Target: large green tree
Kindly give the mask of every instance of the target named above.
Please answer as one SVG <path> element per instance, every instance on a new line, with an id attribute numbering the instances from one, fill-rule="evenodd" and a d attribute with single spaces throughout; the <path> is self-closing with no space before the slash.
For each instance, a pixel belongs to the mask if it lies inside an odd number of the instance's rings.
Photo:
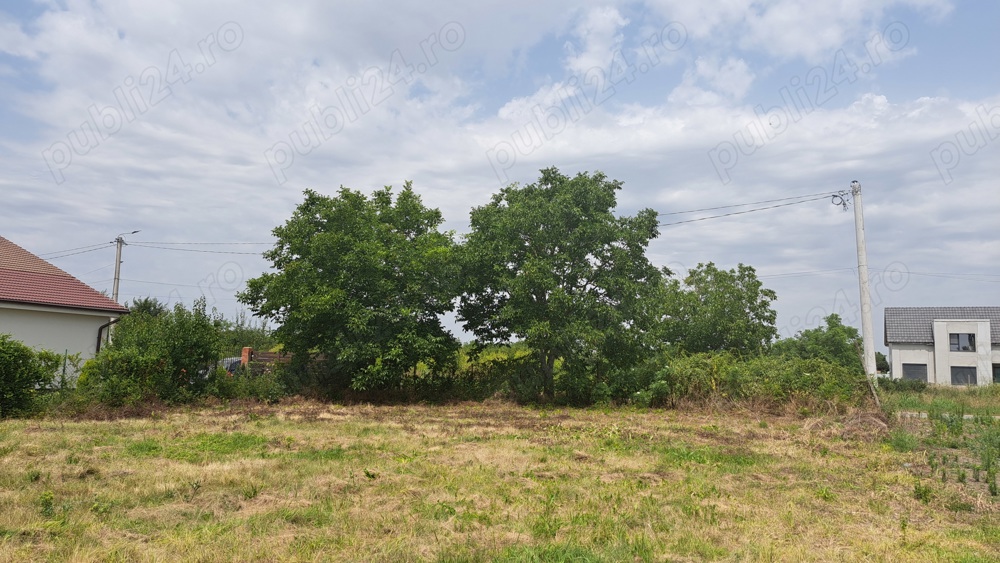
<path id="1" fill-rule="evenodd" d="M 309 190 L 289 220 L 272 231 L 278 240 L 274 248 L 264 254 L 276 271 L 251 279 L 239 297 L 255 314 L 278 324 L 275 337 L 300 359 L 321 354 L 340 372 L 350 376 L 352 387 L 359 390 L 384 389 L 398 385 L 406 373 L 425 361 L 433 370 L 453 363 L 459 343 L 441 324 L 441 314 L 453 309 L 457 273 L 452 236 L 438 230 L 443 218 L 438 210 L 425 207 L 408 181 L 395 198 L 389 186 L 369 196 L 342 187 L 334 198 Z"/>
<path id="2" fill-rule="evenodd" d="M 860 352 L 862 345 L 861 336 L 856 328 L 844 325 L 838 314 L 831 314 L 824 319 L 825 326 L 800 331 L 793 337 L 780 340 L 772 346 L 772 353 L 797 357 L 805 359 L 818 358 L 846 367 L 856 373 L 864 373 Z"/>
<path id="3" fill-rule="evenodd" d="M 661 284 L 661 272 L 649 263 L 644 253 L 649 241 L 658 235 L 657 213 L 644 208 L 633 217 L 615 217 L 616 193 L 623 186 L 599 172 L 568 177 L 553 168 L 542 170 L 538 182 L 524 186 L 514 184 L 502 189 L 489 203 L 471 211 L 471 232 L 466 236 L 463 251 L 463 292 L 458 311 L 459 318 L 482 345 L 523 341 L 532 352 L 534 364 L 542 378 L 544 394 L 554 395 L 554 372 L 558 358 L 569 373 L 597 372 L 637 361 L 654 316 L 648 295 Z"/>
<path id="4" fill-rule="evenodd" d="M 664 334 L 665 341 L 688 352 L 705 352 L 725 350 L 741 354 L 754 355 L 765 351 L 777 334 L 775 327 L 776 313 L 771 304 L 777 297 L 774 291 L 763 287 L 753 267 L 742 264 L 733 269 L 723 271 L 710 261 L 690 270 L 684 280 L 672 279 L 666 284 Z"/>

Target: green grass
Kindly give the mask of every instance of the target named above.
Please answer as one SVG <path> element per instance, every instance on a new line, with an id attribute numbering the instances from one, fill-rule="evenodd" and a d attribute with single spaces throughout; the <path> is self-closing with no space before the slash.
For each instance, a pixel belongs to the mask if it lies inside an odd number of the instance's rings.
<path id="1" fill-rule="evenodd" d="M 12 446 L 0 467 L 0 561 L 42 560 L 507 561 L 781 561 L 785 560 L 996 561 L 1000 523 L 1000 501 L 989 494 L 979 448 L 992 444 L 993 430 L 981 421 L 964 422 L 960 431 L 937 420 L 911 420 L 887 434 L 863 411 L 837 416 L 764 415 L 754 412 L 534 409 L 501 404 L 447 406 L 349 407 L 302 402 L 290 405 L 161 411 L 154 418 L 104 421 L 20 420 L 0 422 L 1 443 Z M 957 440 L 957 450 L 942 444 Z"/>
<path id="2" fill-rule="evenodd" d="M 881 391 L 883 404 L 892 411 L 957 413 L 962 412 L 966 414 L 988 416 L 1000 416 L 1000 384 L 980 387 L 963 387 L 929 386 L 923 392 L 905 391 Z"/>

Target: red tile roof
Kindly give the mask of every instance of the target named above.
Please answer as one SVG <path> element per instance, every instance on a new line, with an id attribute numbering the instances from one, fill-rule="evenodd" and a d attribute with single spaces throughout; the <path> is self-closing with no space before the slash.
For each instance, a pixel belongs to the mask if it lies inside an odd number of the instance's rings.
<path id="1" fill-rule="evenodd" d="M 128 309 L 88 286 L 71 275 L 25 250 L 7 239 L 0 237 L 0 302 L 10 302 L 102 311 L 113 313 L 127 313 Z"/>

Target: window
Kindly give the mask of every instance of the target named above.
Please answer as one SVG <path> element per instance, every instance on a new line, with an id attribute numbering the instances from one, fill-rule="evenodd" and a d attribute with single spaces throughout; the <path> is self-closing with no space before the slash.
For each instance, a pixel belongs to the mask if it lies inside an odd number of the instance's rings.
<path id="1" fill-rule="evenodd" d="M 902 379 L 907 380 L 917 380 L 927 382 L 927 364 L 912 364 L 902 363 Z"/>
<path id="2" fill-rule="evenodd" d="M 960 333 L 958 334 L 952 333 L 950 336 L 950 351 L 976 351 L 975 334 Z"/>
<path id="3" fill-rule="evenodd" d="M 951 385 L 977 385 L 977 377 L 976 368 L 974 367 L 953 366 L 951 369 Z"/>

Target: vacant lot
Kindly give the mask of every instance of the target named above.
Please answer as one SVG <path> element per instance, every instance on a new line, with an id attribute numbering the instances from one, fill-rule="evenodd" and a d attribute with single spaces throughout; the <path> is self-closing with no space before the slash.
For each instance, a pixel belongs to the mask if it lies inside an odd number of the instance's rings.
<path id="1" fill-rule="evenodd" d="M 889 438 L 877 418 L 858 413 L 835 417 L 704 411 L 540 410 L 503 404 L 381 407 L 302 404 L 169 411 L 146 418 L 105 421 L 7 421 L 0 424 L 0 560 L 247 560 L 618 561 L 757 560 L 996 561 L 1000 558 L 1000 504 L 977 479 L 939 478 L 917 442 L 919 420 Z"/>

